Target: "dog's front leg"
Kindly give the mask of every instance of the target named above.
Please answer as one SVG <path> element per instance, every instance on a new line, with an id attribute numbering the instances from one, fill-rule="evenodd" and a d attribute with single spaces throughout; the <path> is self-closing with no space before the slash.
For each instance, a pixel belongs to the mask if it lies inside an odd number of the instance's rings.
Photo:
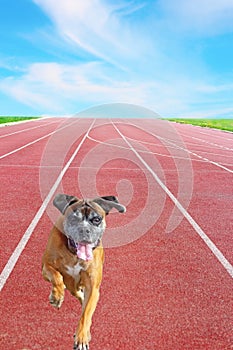
<path id="1" fill-rule="evenodd" d="M 82 313 L 75 336 L 74 349 L 81 350 L 88 350 L 89 348 L 89 344 L 91 337 L 90 333 L 90 329 L 92 321 L 92 317 L 96 307 L 99 297 L 99 286 L 94 285 L 94 286 L 89 285 L 88 287 L 86 284 L 85 289 L 85 295 L 84 300 L 82 306 Z"/>
<path id="2" fill-rule="evenodd" d="M 55 307 L 59 309 L 61 306 L 64 299 L 64 290 L 65 288 L 62 275 L 56 270 L 51 266 L 47 264 L 44 264 L 43 267 L 42 272 L 44 279 L 52 283 L 52 290 L 49 297 L 50 304 Z"/>

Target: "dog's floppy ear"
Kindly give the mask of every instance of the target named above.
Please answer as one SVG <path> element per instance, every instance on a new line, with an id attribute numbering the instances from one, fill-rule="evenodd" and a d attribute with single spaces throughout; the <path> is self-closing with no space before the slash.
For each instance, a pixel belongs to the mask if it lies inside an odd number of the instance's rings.
<path id="1" fill-rule="evenodd" d="M 63 214 L 64 214 L 67 208 L 71 205 L 79 200 L 77 197 L 69 195 L 63 194 L 60 194 L 56 195 L 53 201 L 53 205 Z"/>
<path id="2" fill-rule="evenodd" d="M 102 208 L 106 213 L 107 215 L 111 210 L 111 209 L 115 208 L 116 209 L 121 213 L 127 212 L 126 211 L 126 207 L 119 203 L 117 197 L 113 196 L 105 196 L 103 197 L 99 197 L 92 200 L 94 202 L 101 206 Z"/>

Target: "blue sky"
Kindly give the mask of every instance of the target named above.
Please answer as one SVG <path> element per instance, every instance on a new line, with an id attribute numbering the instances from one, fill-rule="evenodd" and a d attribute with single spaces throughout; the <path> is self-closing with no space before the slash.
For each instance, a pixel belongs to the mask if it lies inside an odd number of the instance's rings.
<path id="1" fill-rule="evenodd" d="M 135 104 L 151 109 L 164 117 L 233 117 L 233 0 L 119 0 L 0 0 L 0 115 L 68 115 L 96 105 L 117 102 Z"/>

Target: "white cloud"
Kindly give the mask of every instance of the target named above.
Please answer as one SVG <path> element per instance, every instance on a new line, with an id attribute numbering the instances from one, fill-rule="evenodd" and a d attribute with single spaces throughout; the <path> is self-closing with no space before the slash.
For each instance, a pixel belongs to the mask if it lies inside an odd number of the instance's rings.
<path id="1" fill-rule="evenodd" d="M 10 96 L 15 100 L 31 107 L 34 109 L 40 107 L 40 110 L 49 110 L 53 109 L 55 112 L 57 104 L 53 105 L 51 99 L 43 93 L 38 93 L 38 90 L 33 86 L 23 79 L 11 78 L 5 78 L 0 83 L 0 91 Z"/>
<path id="2" fill-rule="evenodd" d="M 32 107 L 40 113 L 56 113 L 60 114 L 69 113 L 75 113 L 90 106 L 108 103 L 130 103 L 143 106 L 151 109 L 162 116 L 208 116 L 220 114 L 222 115 L 230 112 L 229 106 L 230 94 L 233 89 L 232 84 L 226 84 L 214 85 L 204 81 L 192 80 L 179 77 L 175 74 L 167 81 L 159 81 L 148 80 L 143 82 L 134 80 L 128 81 L 114 75 L 110 76 L 105 65 L 97 62 L 71 65 L 52 62 L 48 63 L 42 63 L 38 62 L 30 65 L 25 69 L 25 73 L 19 76 L 2 79 L 0 83 L 0 90 L 20 102 L 24 104 Z M 191 104 L 193 112 L 189 113 Z"/>
<path id="3" fill-rule="evenodd" d="M 159 0 L 159 6 L 164 12 L 176 32 L 177 29 L 185 31 L 192 35 L 200 34 L 205 35 L 213 35 L 225 32 L 233 32 L 233 0 L 197 0 L 193 1 L 181 0 Z M 183 32 L 184 36 L 185 32 Z"/>
<path id="4" fill-rule="evenodd" d="M 18 77 L 14 77 L 3 79 L 0 84 L 0 90 L 5 93 L 13 97 L 22 103 L 52 112 L 58 112 L 62 113 L 66 112 L 67 105 L 77 109 L 72 111 L 76 112 L 86 104 L 91 104 L 111 102 L 120 102 L 137 103 L 141 104 L 145 103 L 146 97 L 145 87 L 125 81 L 110 80 L 104 73 L 103 68 L 100 63 L 89 63 L 77 65 L 67 65 L 55 63 L 34 63 L 29 66 L 26 73 Z"/>
<path id="5" fill-rule="evenodd" d="M 120 7 L 116 5 L 111 5 L 100 0 L 68 0 L 64 1 L 50 0 L 35 0 L 33 1 L 44 10 L 56 26 L 60 34 L 67 40 L 71 41 L 96 57 L 112 63 L 120 67 L 123 61 L 128 59 L 137 58 L 141 51 L 143 45 L 143 41 L 138 32 L 137 39 L 132 33 L 126 22 L 123 23 L 120 19 L 120 14 L 115 10 Z M 121 7 L 125 7 L 122 3 Z"/>
<path id="6" fill-rule="evenodd" d="M 32 106 L 45 113 L 73 113 L 96 104 L 119 102 L 132 103 L 150 108 L 164 116 L 188 114 L 191 109 L 198 112 L 201 104 L 212 111 L 224 102 L 229 106 L 231 102 L 229 95 L 232 90 L 232 85 L 223 80 L 220 82 L 207 71 L 200 55 L 191 50 L 187 53 L 185 45 L 172 32 L 176 30 L 187 33 L 192 30 L 211 31 L 214 25 L 219 31 L 222 20 L 225 26 L 231 16 L 232 1 L 200 0 L 193 1 L 179 0 L 160 0 L 152 5 L 158 10 L 158 5 L 163 13 L 159 20 L 152 11 L 144 23 L 141 19 L 140 9 L 146 4 L 151 8 L 151 2 L 146 0 L 144 2 L 123 0 L 117 4 L 112 0 L 68 0 L 64 1 L 50 0 L 32 0 L 46 12 L 54 25 L 48 35 L 40 37 L 39 32 L 44 33 L 43 28 L 36 32 L 35 38 L 31 36 L 30 40 L 48 48 L 52 35 L 54 39 L 51 46 L 51 50 L 55 55 L 57 51 L 59 62 L 65 62 L 61 56 L 64 52 L 70 63 L 47 62 L 40 62 L 23 65 L 21 70 L 0 82 L 0 90 L 24 104 Z M 80 59 L 85 59 L 87 63 L 80 63 Z M 137 17 L 129 17 L 135 13 Z M 211 106 L 211 97 L 214 102 Z"/>

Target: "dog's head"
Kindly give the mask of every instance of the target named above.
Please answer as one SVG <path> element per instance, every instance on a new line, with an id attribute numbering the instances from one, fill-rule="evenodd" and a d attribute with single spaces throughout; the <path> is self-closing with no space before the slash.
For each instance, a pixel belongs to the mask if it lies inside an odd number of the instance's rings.
<path id="1" fill-rule="evenodd" d="M 53 201 L 54 206 L 64 215 L 63 227 L 64 233 L 67 237 L 71 246 L 77 250 L 77 255 L 80 257 L 84 256 L 88 261 L 88 254 L 92 257 L 91 250 L 99 244 L 106 226 L 105 217 L 113 208 L 117 209 L 121 213 L 125 213 L 126 208 L 118 202 L 118 199 L 114 196 L 98 197 L 92 200 L 86 199 L 79 199 L 76 197 L 64 194 L 58 194 Z"/>

